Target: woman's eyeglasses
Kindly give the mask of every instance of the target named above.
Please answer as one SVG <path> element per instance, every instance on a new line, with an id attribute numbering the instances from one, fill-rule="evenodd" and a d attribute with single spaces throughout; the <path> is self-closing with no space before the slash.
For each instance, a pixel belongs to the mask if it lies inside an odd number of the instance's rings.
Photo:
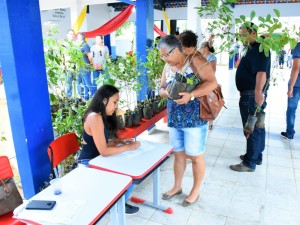
<path id="1" fill-rule="evenodd" d="M 169 55 L 173 52 L 175 48 L 172 48 L 167 54 L 163 55 L 161 55 L 161 58 L 165 58 L 164 57 L 166 58 L 170 56 Z"/>

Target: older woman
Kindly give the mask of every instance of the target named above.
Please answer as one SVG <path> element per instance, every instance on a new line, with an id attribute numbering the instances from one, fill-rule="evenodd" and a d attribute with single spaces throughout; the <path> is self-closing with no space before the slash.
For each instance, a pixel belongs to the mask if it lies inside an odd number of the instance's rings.
<path id="1" fill-rule="evenodd" d="M 183 53 L 182 45 L 179 39 L 172 35 L 169 35 L 162 38 L 158 44 L 158 48 L 162 59 L 166 62 L 161 79 L 160 96 L 167 98 L 168 117 L 169 135 L 170 142 L 174 147 L 174 185 L 170 190 L 163 194 L 163 199 L 167 200 L 182 193 L 182 180 L 186 167 L 186 157 L 188 156 L 192 161 L 193 176 L 194 180 L 193 186 L 188 195 L 182 203 L 184 207 L 189 206 L 196 202 L 199 197 L 199 189 L 205 173 L 205 163 L 203 154 L 205 150 L 205 146 L 208 132 L 207 126 L 207 122 L 201 119 L 199 114 L 200 108 L 199 101 L 194 97 L 199 97 L 207 94 L 217 87 L 217 83 L 214 72 L 211 66 L 207 66 L 207 59 L 194 53 L 191 58 Z M 195 77 L 190 65 L 190 59 L 197 69 L 197 76 L 204 84 L 196 88 L 190 92 L 182 92 L 178 94 L 182 97 L 177 100 L 171 99 L 167 90 L 167 87 L 174 78 L 177 72 L 188 78 Z"/>

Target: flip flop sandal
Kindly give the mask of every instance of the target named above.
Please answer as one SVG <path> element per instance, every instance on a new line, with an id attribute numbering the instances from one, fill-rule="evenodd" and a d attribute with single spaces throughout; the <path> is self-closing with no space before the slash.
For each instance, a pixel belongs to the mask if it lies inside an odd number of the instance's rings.
<path id="1" fill-rule="evenodd" d="M 179 191 L 171 195 L 166 193 L 163 194 L 162 199 L 164 200 L 168 200 L 174 197 L 174 196 L 182 194 L 182 189 L 179 190 Z"/>

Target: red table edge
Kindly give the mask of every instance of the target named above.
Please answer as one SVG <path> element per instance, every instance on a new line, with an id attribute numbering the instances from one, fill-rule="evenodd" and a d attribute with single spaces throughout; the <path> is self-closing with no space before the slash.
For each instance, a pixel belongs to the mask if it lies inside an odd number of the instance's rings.
<path id="1" fill-rule="evenodd" d="M 99 169 L 105 171 L 119 174 L 129 176 L 134 180 L 137 180 L 142 178 L 147 174 L 154 168 L 162 161 L 168 156 L 170 155 L 174 148 L 172 147 L 164 156 L 151 167 L 146 171 L 142 174 L 138 176 L 135 176 L 120 172 L 116 171 L 101 167 L 102 166 L 96 166 L 89 164 L 89 167 L 92 168 Z"/>

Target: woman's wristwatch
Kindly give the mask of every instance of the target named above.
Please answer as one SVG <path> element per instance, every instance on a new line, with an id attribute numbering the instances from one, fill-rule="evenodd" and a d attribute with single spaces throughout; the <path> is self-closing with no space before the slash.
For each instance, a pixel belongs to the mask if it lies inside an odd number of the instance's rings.
<path id="1" fill-rule="evenodd" d="M 195 98 L 194 94 L 191 92 L 190 93 L 191 99 L 189 100 L 193 101 Z"/>

